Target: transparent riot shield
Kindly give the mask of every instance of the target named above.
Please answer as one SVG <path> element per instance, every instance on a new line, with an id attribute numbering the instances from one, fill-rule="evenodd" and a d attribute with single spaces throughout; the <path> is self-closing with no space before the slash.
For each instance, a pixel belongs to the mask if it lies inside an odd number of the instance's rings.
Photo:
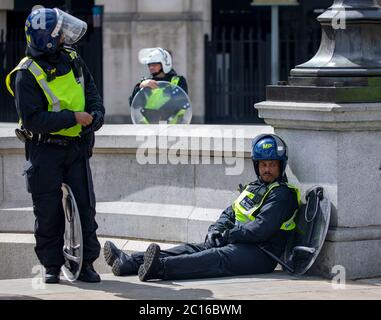
<path id="1" fill-rule="evenodd" d="M 83 258 L 83 242 L 80 218 L 78 209 L 72 190 L 68 185 L 63 183 L 62 186 L 63 196 L 62 200 L 65 217 L 65 225 L 64 242 L 63 253 L 65 260 L 65 262 L 61 269 L 66 279 L 71 282 L 75 281 L 78 277 L 82 266 Z"/>
<path id="2" fill-rule="evenodd" d="M 153 89 L 146 87 L 141 89 L 135 96 L 132 102 L 131 109 L 131 116 L 134 124 L 157 124 L 161 122 L 169 124 L 189 124 L 192 117 L 192 108 L 190 100 L 185 91 L 180 87 L 165 81 L 158 81 L 158 88 Z"/>

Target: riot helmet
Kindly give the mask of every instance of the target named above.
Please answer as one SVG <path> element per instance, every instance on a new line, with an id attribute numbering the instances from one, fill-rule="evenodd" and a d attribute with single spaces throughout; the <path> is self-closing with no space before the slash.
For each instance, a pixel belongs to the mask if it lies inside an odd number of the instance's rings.
<path id="1" fill-rule="evenodd" d="M 288 158 L 288 153 L 287 146 L 283 139 L 278 136 L 274 134 L 263 134 L 256 137 L 252 142 L 252 158 L 255 171 L 258 178 L 259 176 L 259 160 L 279 160 L 281 165 L 280 168 L 280 178 L 286 178 L 285 172 L 287 164 Z"/>
<path id="2" fill-rule="evenodd" d="M 57 51 L 60 45 L 60 40 L 63 36 L 63 43 L 69 45 L 76 43 L 86 32 L 87 28 L 87 24 L 83 21 L 57 8 L 49 9 L 51 8 L 39 8 L 32 11 L 25 21 L 25 30 L 27 45 L 32 54 L 45 53 L 52 54 Z"/>
<path id="3" fill-rule="evenodd" d="M 139 60 L 141 64 L 150 65 L 148 64 L 155 63 L 159 63 L 162 65 L 162 69 L 165 74 L 169 73 L 171 71 L 172 67 L 172 58 L 169 52 L 166 50 L 162 48 L 158 47 L 154 48 L 149 48 L 141 49 L 139 52 Z"/>

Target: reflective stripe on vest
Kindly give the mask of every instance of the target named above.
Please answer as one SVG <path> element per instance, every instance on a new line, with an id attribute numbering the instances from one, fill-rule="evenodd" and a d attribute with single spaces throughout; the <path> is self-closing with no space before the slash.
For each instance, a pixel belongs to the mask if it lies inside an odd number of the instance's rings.
<path id="1" fill-rule="evenodd" d="M 158 110 L 164 105 L 171 99 L 169 96 L 164 94 L 164 92 L 166 88 L 155 88 L 157 89 L 152 89 L 149 95 L 145 94 L 146 98 L 146 103 L 145 108 L 149 110 Z M 173 85 L 178 85 L 180 78 L 177 76 L 173 76 L 170 83 Z"/>
<path id="2" fill-rule="evenodd" d="M 15 72 L 22 69 L 27 69 L 32 73 L 43 92 L 48 102 L 48 111 L 53 112 L 59 112 L 65 109 L 72 111 L 84 111 L 85 105 L 84 83 L 83 76 L 79 79 L 76 79 L 72 70 L 68 73 L 58 77 L 48 83 L 46 74 L 42 68 L 31 58 L 25 57 L 20 62 L 6 77 L 6 83 L 8 91 L 14 96 L 14 92 L 11 88 L 11 75 Z M 51 132 L 50 134 L 77 137 L 81 131 L 81 125 L 77 124 L 72 127 L 55 132 Z M 73 53 L 67 50 L 72 60 L 73 58 Z"/>
<path id="3" fill-rule="evenodd" d="M 255 216 L 259 211 L 264 204 L 267 197 L 271 191 L 275 188 L 280 186 L 279 182 L 275 182 L 266 187 L 258 188 L 256 195 L 249 190 L 252 189 L 252 185 L 248 185 L 245 189 L 233 203 L 232 207 L 235 214 L 235 217 L 238 222 L 243 224 L 255 220 Z M 289 231 L 293 230 L 296 226 L 294 220 L 297 210 L 295 210 L 293 216 L 288 220 L 281 225 L 281 230 Z M 284 184 L 293 191 L 297 197 L 298 207 L 300 204 L 301 199 L 300 196 L 300 192 L 298 188 L 288 183 Z"/>
<path id="4" fill-rule="evenodd" d="M 43 90 L 49 102 L 52 106 L 52 111 L 55 112 L 60 112 L 61 110 L 60 103 L 59 99 L 55 96 L 50 88 L 46 79 L 46 75 L 42 69 L 33 60 L 28 69 L 35 77 L 38 83 Z"/>
<path id="5" fill-rule="evenodd" d="M 46 79 L 46 75 L 42 69 L 31 59 L 25 56 L 20 62 L 6 77 L 6 83 L 8 91 L 14 96 L 14 92 L 11 88 L 11 75 L 15 72 L 22 69 L 28 69 L 34 76 L 39 85 L 42 89 L 47 97 L 49 105 L 52 105 L 52 111 L 57 112 L 61 111 L 59 99 L 55 96 L 50 88 Z"/>
<path id="6" fill-rule="evenodd" d="M 7 89 L 11 94 L 13 96 L 15 95 L 11 87 L 11 76 L 15 71 L 23 69 L 28 69 L 29 65 L 33 62 L 33 60 L 28 58 L 29 57 L 24 57 L 19 63 L 6 77 L 6 85 Z"/>

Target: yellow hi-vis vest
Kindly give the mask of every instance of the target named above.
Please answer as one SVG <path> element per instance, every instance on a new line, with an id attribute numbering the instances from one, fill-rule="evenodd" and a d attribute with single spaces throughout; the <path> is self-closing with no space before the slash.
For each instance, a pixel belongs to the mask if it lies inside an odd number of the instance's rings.
<path id="1" fill-rule="evenodd" d="M 75 112 L 81 112 L 85 110 L 85 98 L 83 74 L 80 78 L 76 79 L 72 70 L 67 74 L 55 77 L 55 79 L 49 82 L 47 80 L 47 75 L 43 69 L 32 59 L 28 57 L 24 57 L 20 62 L 6 77 L 6 85 L 8 90 L 13 96 L 15 95 L 11 87 L 11 75 L 18 70 L 25 69 L 29 70 L 33 75 L 47 98 L 49 112 L 59 112 L 66 109 Z M 51 132 L 52 135 L 59 135 L 73 137 L 79 136 L 82 128 L 80 124 L 77 124 L 72 127 L 55 132 Z M 75 51 L 66 49 L 69 54 L 71 59 L 73 60 L 77 57 L 77 53 Z"/>
<path id="2" fill-rule="evenodd" d="M 150 96 L 145 93 L 146 99 L 145 109 L 150 110 L 158 110 L 170 100 L 170 97 L 164 94 L 164 92 L 166 88 L 156 88 L 151 91 Z M 181 109 L 177 113 L 177 114 L 167 120 L 169 124 L 176 124 L 178 119 L 184 115 L 186 110 Z M 173 85 L 177 86 L 180 80 L 180 76 L 173 76 L 171 79 L 170 83 Z M 148 124 L 150 123 L 147 119 L 144 115 L 140 123 Z"/>
<path id="3" fill-rule="evenodd" d="M 264 185 L 255 187 L 253 184 L 249 184 L 241 193 L 237 199 L 233 202 L 232 207 L 235 214 L 236 221 L 237 221 L 243 224 L 255 220 L 256 215 L 264 204 L 267 197 L 271 191 L 281 185 L 285 185 L 292 190 L 295 194 L 297 198 L 298 206 L 300 206 L 301 198 L 299 189 L 291 184 L 275 182 L 267 186 Z M 294 220 L 297 210 L 295 210 L 293 216 L 288 220 L 281 225 L 281 230 L 289 231 L 293 230 L 296 226 Z"/>
<path id="4" fill-rule="evenodd" d="M 159 109 L 166 103 L 170 100 L 169 96 L 164 94 L 164 92 L 166 88 L 156 88 L 151 91 L 150 96 L 146 95 L 146 103 L 145 108 L 151 110 L 157 110 Z M 173 76 L 170 83 L 173 85 L 178 85 L 180 78 L 177 76 Z"/>

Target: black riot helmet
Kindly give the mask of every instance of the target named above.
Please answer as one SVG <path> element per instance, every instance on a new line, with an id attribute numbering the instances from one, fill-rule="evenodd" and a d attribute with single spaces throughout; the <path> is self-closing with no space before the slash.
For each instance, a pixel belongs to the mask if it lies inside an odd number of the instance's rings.
<path id="1" fill-rule="evenodd" d="M 259 176 L 259 170 L 258 166 L 260 160 L 279 160 L 281 164 L 281 170 L 280 177 L 284 178 L 286 177 L 285 172 L 287 166 L 288 156 L 288 152 L 286 144 L 282 138 L 274 134 L 262 134 L 253 139 L 252 144 L 252 158 L 255 171 L 258 178 Z"/>

